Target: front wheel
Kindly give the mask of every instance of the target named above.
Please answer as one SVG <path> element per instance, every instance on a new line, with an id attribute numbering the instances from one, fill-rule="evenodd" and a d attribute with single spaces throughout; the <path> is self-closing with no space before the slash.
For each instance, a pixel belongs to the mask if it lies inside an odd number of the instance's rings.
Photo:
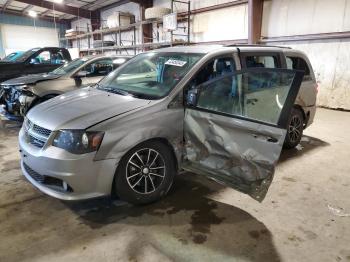
<path id="1" fill-rule="evenodd" d="M 129 151 L 122 159 L 117 171 L 115 182 L 116 193 L 121 199 L 134 204 L 144 204 L 154 202 L 167 194 L 172 184 L 176 170 L 173 157 L 167 146 L 157 141 L 152 141 L 143 143 Z"/>
<path id="2" fill-rule="evenodd" d="M 302 112 L 299 109 L 293 108 L 292 113 L 290 117 L 289 123 L 285 140 L 284 144 L 284 148 L 290 149 L 295 147 L 299 144 L 303 134 L 303 130 L 304 120 Z"/>

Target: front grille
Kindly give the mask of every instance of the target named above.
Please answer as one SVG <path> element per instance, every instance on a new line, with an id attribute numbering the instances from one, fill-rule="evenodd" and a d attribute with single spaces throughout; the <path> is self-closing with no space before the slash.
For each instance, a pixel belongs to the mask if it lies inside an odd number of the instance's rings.
<path id="1" fill-rule="evenodd" d="M 23 163 L 25 171 L 36 181 L 40 183 L 44 183 L 45 177 L 42 175 L 41 175 L 30 168 L 27 164 Z"/>
<path id="2" fill-rule="evenodd" d="M 43 147 L 47 141 L 51 133 L 51 130 L 42 127 L 37 125 L 32 122 L 27 118 L 26 119 L 24 125 L 25 131 L 27 138 L 27 142 L 39 148 Z"/>
<path id="3" fill-rule="evenodd" d="M 67 183 L 67 187 L 68 188 L 64 189 L 63 184 L 63 180 L 54 177 L 42 175 L 38 173 L 32 169 L 25 163 L 23 163 L 24 168 L 25 170 L 29 175 L 31 177 L 36 181 L 58 191 L 65 192 L 73 192 L 73 190 Z"/>
<path id="4" fill-rule="evenodd" d="M 46 137 L 47 139 L 50 136 L 51 132 L 50 130 L 46 129 L 35 124 L 33 126 L 33 131 L 37 133 Z"/>

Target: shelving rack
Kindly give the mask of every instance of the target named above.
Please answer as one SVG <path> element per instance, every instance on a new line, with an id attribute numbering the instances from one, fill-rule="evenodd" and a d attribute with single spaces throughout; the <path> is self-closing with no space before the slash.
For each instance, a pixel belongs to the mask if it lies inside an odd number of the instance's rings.
<path id="1" fill-rule="evenodd" d="M 64 47 L 69 48 L 73 47 L 73 41 L 76 41 L 78 50 L 80 54 L 84 55 L 102 53 L 109 51 L 115 51 L 116 53 L 125 51 L 127 52 L 131 50 L 134 54 L 147 50 L 163 47 L 177 45 L 190 44 L 190 18 L 191 14 L 190 5 L 190 1 L 172 0 L 171 3 L 171 8 L 172 12 L 176 11 L 176 4 L 183 4 L 187 5 L 187 11 L 179 13 L 177 18 L 179 23 L 184 25 L 177 28 L 183 29 L 184 33 L 183 34 L 171 32 L 170 41 L 160 41 L 159 30 L 162 30 L 163 23 L 162 19 L 146 20 L 134 22 L 128 25 L 111 28 L 104 28 L 92 31 L 90 29 L 89 25 L 86 25 L 86 32 L 78 33 L 82 28 L 76 27 L 77 35 L 60 38 L 61 45 Z M 152 35 L 151 42 L 144 43 L 143 30 L 143 25 L 152 24 Z M 114 36 L 114 46 L 104 46 L 105 38 L 108 34 Z M 97 48 L 92 47 L 94 39 L 102 41 L 102 46 Z M 131 39 L 122 39 L 122 32 L 130 32 L 132 36 Z M 87 47 L 82 47 L 81 43 L 83 39 L 87 40 Z M 182 39 L 175 39 L 180 36 Z M 138 36 L 138 31 L 140 32 Z"/>

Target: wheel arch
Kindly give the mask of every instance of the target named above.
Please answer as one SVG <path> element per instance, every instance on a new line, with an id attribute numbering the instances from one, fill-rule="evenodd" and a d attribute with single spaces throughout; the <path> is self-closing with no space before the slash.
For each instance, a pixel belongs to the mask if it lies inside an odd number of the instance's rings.
<path id="1" fill-rule="evenodd" d="M 111 190 L 111 194 L 112 196 L 115 195 L 116 191 L 115 186 L 115 180 L 117 176 L 117 174 L 121 165 L 122 161 L 128 153 L 144 143 L 151 142 L 159 142 L 166 146 L 169 150 L 173 159 L 175 164 L 176 172 L 178 171 L 179 167 L 178 159 L 176 155 L 174 146 L 173 145 L 167 138 L 163 137 L 154 137 L 140 142 L 134 145 L 133 147 L 126 151 L 120 159 L 118 163 L 114 174 Z"/>
<path id="2" fill-rule="evenodd" d="M 308 116 L 305 112 L 302 106 L 301 106 L 297 104 L 296 103 L 293 107 L 293 108 L 298 110 L 302 113 L 304 124 L 304 129 L 307 125 L 307 123 L 310 116 L 309 112 L 308 114 Z"/>

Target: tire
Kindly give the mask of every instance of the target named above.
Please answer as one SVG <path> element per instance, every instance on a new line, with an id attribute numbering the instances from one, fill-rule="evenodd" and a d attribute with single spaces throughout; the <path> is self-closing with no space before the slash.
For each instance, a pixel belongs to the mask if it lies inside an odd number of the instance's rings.
<path id="1" fill-rule="evenodd" d="M 289 149 L 295 148 L 300 142 L 301 139 L 303 134 L 304 123 L 304 119 L 303 114 L 300 109 L 294 108 L 293 108 L 289 121 L 289 123 L 285 140 L 284 144 L 284 148 Z"/>
<path id="2" fill-rule="evenodd" d="M 129 151 L 122 159 L 116 173 L 115 185 L 116 194 L 123 200 L 133 204 L 148 204 L 160 199 L 167 194 L 173 182 L 174 176 L 176 172 L 175 162 L 171 152 L 167 146 L 162 143 L 155 141 L 150 141 L 141 144 Z"/>
<path id="3" fill-rule="evenodd" d="M 166 15 L 170 13 L 171 11 L 171 9 L 162 7 L 153 7 L 151 8 L 147 8 L 145 11 L 145 18 L 146 20 L 151 19 L 162 19 L 164 15 Z"/>

